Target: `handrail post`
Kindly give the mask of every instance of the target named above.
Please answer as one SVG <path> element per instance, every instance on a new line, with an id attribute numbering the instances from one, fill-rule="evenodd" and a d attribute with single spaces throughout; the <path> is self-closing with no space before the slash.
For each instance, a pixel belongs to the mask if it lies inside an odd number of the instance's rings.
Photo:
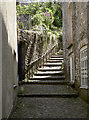
<path id="1" fill-rule="evenodd" d="M 37 60 L 36 65 L 36 72 L 37 74 L 37 70 L 39 65 L 38 64 L 39 62 Z"/>
<path id="2" fill-rule="evenodd" d="M 33 71 L 33 67 L 35 66 L 32 66 L 32 77 L 34 73 Z"/>
<path id="3" fill-rule="evenodd" d="M 43 68 L 44 66 L 44 55 L 43 57 Z"/>
<path id="4" fill-rule="evenodd" d="M 28 69 L 26 74 L 27 82 L 28 80 Z"/>
<path id="5" fill-rule="evenodd" d="M 29 70 L 29 74 L 28 79 L 30 79 L 30 74 L 31 76 L 30 69 L 27 70 Z"/>
<path id="6" fill-rule="evenodd" d="M 27 74 L 26 72 L 27 76 L 26 74 L 27 78 L 27 82 L 29 78 L 29 70 L 27 66 Z"/>
<path id="7" fill-rule="evenodd" d="M 30 78 L 30 69 L 28 72 L 28 81 Z"/>
<path id="8" fill-rule="evenodd" d="M 47 52 L 46 54 L 46 63 L 47 61 Z"/>

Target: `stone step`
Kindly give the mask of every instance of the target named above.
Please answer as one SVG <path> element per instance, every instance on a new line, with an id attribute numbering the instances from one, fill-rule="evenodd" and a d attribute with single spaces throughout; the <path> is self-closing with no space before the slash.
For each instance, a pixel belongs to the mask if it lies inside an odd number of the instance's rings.
<path id="1" fill-rule="evenodd" d="M 58 85 L 58 84 L 62 85 L 67 84 L 65 85 L 69 84 L 69 81 L 63 80 L 54 80 L 56 81 L 50 80 L 29 80 L 26 82 L 22 82 L 18 85 L 29 84 L 39 84 L 52 85 Z"/>
<path id="2" fill-rule="evenodd" d="M 78 92 L 69 86 L 67 85 L 40 85 L 28 84 L 30 85 L 27 84 L 25 85 L 24 85 L 19 88 L 19 93 L 17 94 L 21 96 L 19 97 L 23 96 L 21 97 L 43 97 L 41 96 L 50 97 L 77 97 L 78 96 Z M 21 93 L 22 88 L 23 86 L 23 93 Z"/>
<path id="3" fill-rule="evenodd" d="M 39 68 L 38 71 L 60 71 L 61 70 L 61 66 L 57 67 L 50 67 L 52 68 L 48 67 Z"/>
<path id="4" fill-rule="evenodd" d="M 78 94 L 73 93 L 71 94 L 47 94 L 49 95 L 45 94 L 35 94 L 37 95 L 33 94 L 29 95 L 31 94 L 19 94 L 16 96 L 21 97 L 36 97 L 34 98 L 38 97 L 42 97 L 40 98 L 44 97 L 48 98 L 46 97 L 53 97 L 54 99 L 54 97 L 67 98 L 78 97 Z"/>
<path id="5" fill-rule="evenodd" d="M 39 72 L 39 71 L 33 75 L 40 76 L 44 76 L 53 75 L 51 76 L 55 75 L 53 76 L 58 75 L 63 75 L 65 73 L 62 71 L 57 71 L 51 72 L 53 71 L 49 72 Z"/>
<path id="6" fill-rule="evenodd" d="M 62 66 L 62 63 L 45 63 L 44 66 Z"/>
<path id="7" fill-rule="evenodd" d="M 48 60 L 64 60 L 64 58 L 51 58 Z"/>
<path id="8" fill-rule="evenodd" d="M 52 63 L 62 63 L 62 60 L 47 60 L 47 62 Z"/>
<path id="9" fill-rule="evenodd" d="M 33 76 L 33 77 L 28 80 L 61 80 L 65 79 L 65 76 Z"/>
<path id="10" fill-rule="evenodd" d="M 55 55 L 50 58 L 63 58 L 63 55 Z"/>

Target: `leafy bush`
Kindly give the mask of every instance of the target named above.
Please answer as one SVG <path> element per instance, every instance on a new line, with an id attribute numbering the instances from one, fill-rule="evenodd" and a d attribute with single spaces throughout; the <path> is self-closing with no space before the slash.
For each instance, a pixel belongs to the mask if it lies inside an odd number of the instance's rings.
<path id="1" fill-rule="evenodd" d="M 24 29 L 24 25 L 22 21 L 20 24 L 20 29 Z"/>
<path id="2" fill-rule="evenodd" d="M 49 43 L 51 37 L 50 37 L 52 34 L 52 32 L 47 32 L 47 43 Z"/>
<path id="3" fill-rule="evenodd" d="M 51 24 L 52 26 L 52 24 L 54 20 L 53 14 L 51 10 L 49 8 L 45 8 L 46 10 L 46 12 L 41 12 L 41 14 L 44 20 L 44 22 L 47 26 L 48 28 Z"/>
<path id="4" fill-rule="evenodd" d="M 24 14 L 30 14 L 32 16 L 36 14 L 38 12 L 36 11 L 41 12 L 41 10 L 39 6 L 41 5 L 37 2 L 35 3 L 31 3 L 27 5 L 21 6 L 21 4 L 17 5 L 16 8 L 17 15 Z"/>
<path id="5" fill-rule="evenodd" d="M 49 29 L 53 30 L 57 30 L 57 27 L 53 25 L 49 27 L 51 28 Z"/>
<path id="6" fill-rule="evenodd" d="M 53 31 L 51 32 L 57 36 L 59 36 L 59 33 L 57 31 Z"/>
<path id="7" fill-rule="evenodd" d="M 17 8 L 17 15 L 24 14 L 29 14 L 31 18 L 31 20 L 30 21 L 32 26 L 30 28 L 34 31 L 40 32 L 39 33 L 41 36 L 42 34 L 49 40 L 51 37 L 50 36 L 54 35 L 52 38 L 53 40 L 55 35 L 56 39 L 57 38 L 59 37 L 59 38 L 62 43 L 62 28 L 61 30 L 62 24 L 62 12 L 61 7 L 59 3 L 48 2 L 41 3 L 37 2 L 33 3 L 34 2 L 30 3 L 27 5 L 21 6 L 21 4 L 17 5 L 16 10 Z M 24 29 L 24 25 L 21 21 L 20 26 L 21 27 L 19 28 Z M 60 35 L 59 33 L 60 31 Z"/>
<path id="8" fill-rule="evenodd" d="M 55 34 L 53 34 L 51 35 L 52 43 L 54 43 L 55 39 Z"/>
<path id="9" fill-rule="evenodd" d="M 63 33 L 61 31 L 59 37 L 60 42 L 64 41 L 63 40 Z"/>
<path id="10" fill-rule="evenodd" d="M 53 23 L 53 25 L 55 25 L 57 27 L 62 27 L 62 12 L 61 7 L 59 3 L 57 3 L 56 11 L 55 11 L 54 15 L 55 19 Z"/>
<path id="11" fill-rule="evenodd" d="M 32 25 L 32 26 L 39 25 L 44 21 L 44 20 L 40 14 L 37 14 L 33 16 L 33 19 L 32 17 L 30 21 Z"/>

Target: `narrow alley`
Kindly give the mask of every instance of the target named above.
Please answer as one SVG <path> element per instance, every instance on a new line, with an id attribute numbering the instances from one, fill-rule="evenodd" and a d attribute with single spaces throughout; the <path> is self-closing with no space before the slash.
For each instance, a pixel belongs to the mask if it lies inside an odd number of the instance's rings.
<path id="1" fill-rule="evenodd" d="M 10 118 L 87 118 L 88 112 L 87 114 L 88 107 L 87 103 L 85 103 L 80 97 L 79 99 L 78 93 L 75 89 L 70 86 L 69 86 L 68 82 L 65 77 L 64 70 L 63 68 L 62 70 L 63 56 L 61 52 L 61 55 L 54 55 L 45 63 L 43 67 L 39 68 L 38 72 L 34 74 L 34 76 L 27 82 L 23 82 L 23 86 L 22 84 L 19 89 L 17 105 L 15 107 L 12 113 Z M 22 93 L 21 91 L 22 89 Z"/>
<path id="2" fill-rule="evenodd" d="M 54 0 L 0 0 L 0 120 L 19 120 L 31 119 L 39 118 L 37 119 L 52 119 L 59 118 L 57 120 L 70 118 L 70 120 L 79 118 L 79 120 L 89 120 L 89 2 L 83 2 L 80 0 L 73 2 L 69 0 L 64 1 Z"/>

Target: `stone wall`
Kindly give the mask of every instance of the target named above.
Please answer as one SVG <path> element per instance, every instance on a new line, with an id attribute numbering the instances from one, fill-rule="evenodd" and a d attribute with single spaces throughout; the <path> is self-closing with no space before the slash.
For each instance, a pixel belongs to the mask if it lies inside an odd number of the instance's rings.
<path id="1" fill-rule="evenodd" d="M 0 38 L 1 39 L 0 42 L 1 42 L 0 45 L 0 59 L 2 62 L 0 65 L 2 64 L 2 67 L 0 66 L 0 78 L 1 76 L 0 83 L 0 90 L 1 88 L 0 93 L 0 119 L 3 118 L 8 118 L 13 107 L 13 105 L 16 99 L 16 96 L 17 88 L 14 88 L 14 85 L 18 86 L 17 77 L 17 61 L 18 63 L 17 56 L 17 40 L 16 23 L 16 1 L 14 0 L 11 1 L 13 2 L 1 2 L 0 0 L 0 35 L 1 33 Z M 1 83 L 2 80 L 2 85 Z M 2 90 L 2 94 L 1 92 Z M 2 103 L 1 101 L 2 99 Z"/>
<path id="2" fill-rule="evenodd" d="M 87 31 L 88 43 L 87 47 L 88 45 L 88 52 L 89 50 L 89 11 L 88 13 L 89 9 L 89 3 L 88 1 L 87 8 Z M 88 65 L 88 87 L 89 85 L 89 63 Z M 89 88 L 88 90 L 88 104 L 89 102 Z M 89 53 L 88 55 L 88 64 L 89 62 Z M 88 116 L 89 116 L 89 115 L 88 114 Z"/>
<path id="3" fill-rule="evenodd" d="M 40 33 L 35 31 L 27 31 L 21 30 L 19 31 L 18 46 L 21 44 L 22 44 L 22 67 L 23 65 L 22 70 L 23 78 L 21 79 L 25 79 L 25 75 L 24 75 L 27 69 L 27 67 L 28 65 L 42 56 L 56 44 L 57 44 L 57 39 L 51 40 L 53 39 L 47 39 L 45 35 L 40 35 Z"/>
<path id="4" fill-rule="evenodd" d="M 0 119 L 2 119 L 2 18 L 1 7 L 0 9 Z M 1 2 L 0 5 L 1 6 Z"/>
<path id="5" fill-rule="evenodd" d="M 75 86 L 76 88 L 79 92 L 81 97 L 83 97 L 83 99 L 87 100 L 87 90 L 83 89 L 80 89 L 81 83 L 80 66 L 80 50 L 83 46 L 88 44 L 87 25 L 88 26 L 87 22 L 88 10 L 87 6 L 87 2 L 83 3 L 77 2 L 73 3 L 64 3 L 63 6 L 63 30 L 64 28 L 63 35 L 63 44 L 64 52 L 65 64 L 66 74 L 68 75 L 67 78 L 70 82 L 70 56 L 73 52 L 74 56 L 74 61 L 75 77 Z M 73 17 L 67 17 L 70 15 L 69 10 L 71 10 L 71 15 Z M 68 25 L 69 21 L 68 23 L 69 20 L 71 25 L 72 24 L 70 28 L 69 30 L 69 23 Z M 70 43 L 70 39 L 71 37 L 71 41 Z M 70 8 L 71 5 L 71 9 Z M 72 30 L 71 28 L 72 26 Z M 84 95 L 85 93 L 85 97 Z"/>

